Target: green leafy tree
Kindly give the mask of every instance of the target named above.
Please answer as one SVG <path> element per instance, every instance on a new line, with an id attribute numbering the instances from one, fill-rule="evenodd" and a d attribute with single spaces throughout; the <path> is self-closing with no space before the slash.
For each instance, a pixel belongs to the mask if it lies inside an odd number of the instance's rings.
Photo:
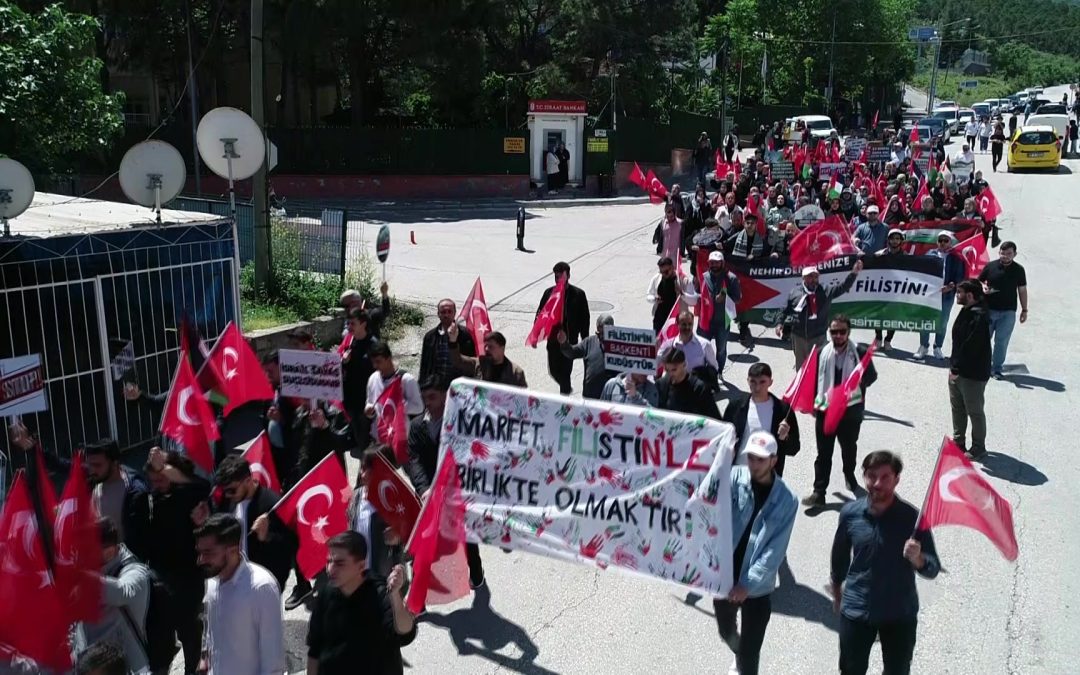
<path id="1" fill-rule="evenodd" d="M 101 78 L 102 62 L 94 56 L 95 35 L 100 27 L 91 16 L 67 12 L 60 4 L 51 5 L 34 14 L 27 13 L 6 0 L 0 0 L 0 107 L 0 152 L 21 161 L 37 172 L 62 171 L 78 153 L 104 151 L 122 128 L 122 94 L 105 94 Z"/>

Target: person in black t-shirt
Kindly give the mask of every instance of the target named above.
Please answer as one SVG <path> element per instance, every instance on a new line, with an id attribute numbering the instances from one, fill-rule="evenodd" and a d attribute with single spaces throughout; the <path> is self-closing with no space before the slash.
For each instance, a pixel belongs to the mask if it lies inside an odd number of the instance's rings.
<path id="1" fill-rule="evenodd" d="M 404 672 L 400 647 L 410 644 L 416 637 L 415 619 L 405 606 L 401 591 L 405 577 L 404 568 L 400 565 L 394 566 L 385 582 L 368 576 L 366 567 L 367 543 L 363 535 L 353 531 L 345 531 L 328 540 L 327 574 L 330 583 L 326 591 L 319 593 L 309 621 L 307 674 L 312 675 L 351 675 L 359 672 L 381 675 L 400 675 Z"/>
<path id="2" fill-rule="evenodd" d="M 999 248 L 999 260 L 988 263 L 979 276 L 985 292 L 992 336 L 994 341 L 991 368 L 994 379 L 1003 380 L 1003 368 L 1010 340 L 1016 321 L 1017 298 L 1021 308 L 1019 323 L 1025 323 L 1028 316 L 1028 298 L 1026 284 L 1026 272 L 1020 264 L 1015 262 L 1017 248 L 1013 241 L 1004 241 Z"/>

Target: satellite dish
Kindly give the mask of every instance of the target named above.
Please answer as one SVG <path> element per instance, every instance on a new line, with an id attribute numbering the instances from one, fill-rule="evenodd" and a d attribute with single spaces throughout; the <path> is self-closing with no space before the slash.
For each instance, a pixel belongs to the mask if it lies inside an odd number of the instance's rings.
<path id="1" fill-rule="evenodd" d="M 10 231 L 8 220 L 22 214 L 32 203 L 35 192 L 35 185 L 31 173 L 24 165 L 17 161 L 9 158 L 0 158 L 0 219 L 3 223 L 3 237 L 10 237 Z"/>
<path id="2" fill-rule="evenodd" d="M 216 175 L 231 181 L 244 180 L 254 175 L 263 164 L 266 152 L 266 147 L 263 133 L 251 117 L 242 111 L 229 107 L 219 107 L 208 112 L 199 123 L 196 136 L 198 150 L 203 161 Z"/>
<path id="3" fill-rule="evenodd" d="M 161 204 L 169 202 L 179 194 L 186 182 L 186 168 L 183 158 L 177 149 L 164 141 L 150 140 L 136 144 L 125 153 L 120 166 L 119 181 L 124 194 L 133 202 L 140 205 L 154 208 L 157 215 L 157 222 L 161 225 Z"/>

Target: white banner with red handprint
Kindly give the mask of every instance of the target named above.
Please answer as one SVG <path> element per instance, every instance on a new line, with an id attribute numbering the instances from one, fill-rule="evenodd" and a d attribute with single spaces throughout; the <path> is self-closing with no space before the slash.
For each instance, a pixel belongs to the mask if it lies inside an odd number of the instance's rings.
<path id="1" fill-rule="evenodd" d="M 729 480 L 735 435 L 731 425 L 707 418 L 592 400 L 578 401 L 554 395 L 460 378 L 452 384 L 444 414 L 440 456 L 449 448 L 454 452 L 466 508 L 465 525 L 469 540 L 606 568 L 611 567 L 684 585 L 704 594 L 723 595 L 730 589 L 732 573 L 732 545 Z"/>

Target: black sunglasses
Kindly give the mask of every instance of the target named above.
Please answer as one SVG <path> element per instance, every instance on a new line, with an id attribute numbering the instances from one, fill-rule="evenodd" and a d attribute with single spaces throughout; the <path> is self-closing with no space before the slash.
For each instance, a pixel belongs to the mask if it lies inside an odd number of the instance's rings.
<path id="1" fill-rule="evenodd" d="M 850 331 L 847 329 L 830 329 L 829 331 L 830 335 L 845 335 Z"/>

